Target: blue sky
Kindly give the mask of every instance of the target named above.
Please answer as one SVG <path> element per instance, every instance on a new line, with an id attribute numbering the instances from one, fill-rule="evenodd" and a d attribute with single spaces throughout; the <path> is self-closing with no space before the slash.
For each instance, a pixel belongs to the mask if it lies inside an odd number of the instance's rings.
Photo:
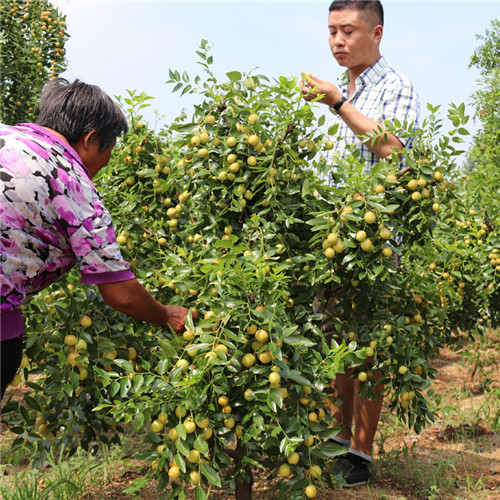
<path id="1" fill-rule="evenodd" d="M 70 39 L 67 44 L 68 69 L 64 75 L 69 79 L 77 78 L 100 86 L 111 95 L 124 95 L 127 89 L 143 91 L 154 97 L 153 107 L 159 111 L 167 122 L 175 118 L 183 108 L 191 115 L 193 103 L 199 102 L 199 97 L 172 95 L 172 87 L 165 84 L 169 69 L 185 70 L 191 77 L 203 74 L 195 52 L 204 38 L 212 45 L 213 68 L 217 77 L 222 79 L 225 73 L 234 70 L 264 74 L 269 77 L 299 76 L 301 71 L 312 72 L 320 78 L 334 81 L 342 70 L 334 60 L 329 49 L 327 21 L 329 1 L 189 1 L 53 0 L 53 4 L 66 14 Z M 471 55 L 479 43 L 475 35 L 485 33 L 493 19 L 500 19 L 500 1 L 438 1 L 384 0 L 385 25 L 381 51 L 391 66 L 403 72 L 414 82 L 420 95 L 424 117 L 427 102 L 447 109 L 449 103 L 468 103 L 472 92 L 477 88 L 478 70 L 468 68 Z M 145 118 L 153 120 L 153 112 L 148 112 Z"/>

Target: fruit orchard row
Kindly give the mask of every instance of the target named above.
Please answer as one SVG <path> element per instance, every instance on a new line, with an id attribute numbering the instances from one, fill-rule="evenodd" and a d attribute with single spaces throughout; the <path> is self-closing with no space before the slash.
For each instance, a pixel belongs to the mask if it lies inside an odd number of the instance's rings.
<path id="1" fill-rule="evenodd" d="M 437 109 L 415 133 L 411 124 L 390 124 L 395 133 L 415 134 L 416 147 L 407 153 L 403 170 L 396 154 L 367 173 L 355 152 L 337 162 L 334 187 L 328 187 L 317 174 L 328 169 L 323 153 L 333 145 L 322 131 L 325 117 L 316 118 L 310 105 L 302 102 L 295 78 L 271 82 L 263 75 L 245 76 L 233 71 L 222 84 L 214 77 L 206 43 L 199 52 L 207 81 L 170 72 L 176 90 L 201 92 L 204 101 L 194 109 L 192 120 L 180 118 L 159 133 L 151 130 L 138 113 L 149 97 L 132 92 L 121 101 L 129 112 L 132 130 L 117 147 L 111 164 L 97 182 L 114 217 L 118 243 L 136 275 L 159 301 L 197 309 L 199 321 L 189 320 L 183 336 L 132 321 L 106 307 L 94 288 L 80 286 L 77 272 L 42 293 L 25 309 L 30 319 L 23 373 L 31 392 L 24 407 L 9 402 L 18 438 L 13 447 L 28 446 L 40 461 L 51 446 L 95 448 L 101 443 L 117 442 L 127 423 L 136 431 L 147 430 L 139 457 L 151 462 L 151 472 L 171 498 L 183 498 L 186 485 L 195 485 L 197 498 L 205 498 L 213 487 L 231 487 L 250 481 L 251 470 L 265 467 L 271 477 L 281 477 L 280 496 L 313 497 L 317 488 L 334 484 L 325 465 L 343 449 L 327 440 L 335 435 L 329 410 L 335 398 L 329 382 L 347 366 L 354 367 L 362 391 L 370 393 L 376 371 L 381 371 L 391 407 L 418 432 L 438 409 L 433 398 L 431 362 L 441 346 L 455 342 L 462 330 L 479 335 L 484 327 L 498 324 L 499 270 L 498 209 L 482 205 L 472 188 L 475 174 L 461 175 L 456 164 L 466 121 L 462 105 L 448 110 L 455 129 L 443 135 Z M 325 315 L 324 298 L 331 298 Z M 149 480 L 141 477 L 136 489 Z"/>

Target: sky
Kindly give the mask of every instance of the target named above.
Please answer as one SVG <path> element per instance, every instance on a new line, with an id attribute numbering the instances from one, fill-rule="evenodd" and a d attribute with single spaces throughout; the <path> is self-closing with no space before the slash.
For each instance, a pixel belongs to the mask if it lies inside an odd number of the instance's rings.
<path id="1" fill-rule="evenodd" d="M 51 0 L 65 14 L 70 36 L 66 46 L 69 65 L 63 76 L 71 80 L 75 78 L 98 85 L 112 96 L 126 95 L 127 90 L 136 90 L 155 97 L 151 109 L 145 112 L 145 118 L 152 124 L 155 120 L 154 109 L 162 116 L 160 123 L 169 123 L 184 109 L 191 117 L 194 104 L 200 102 L 201 96 L 181 96 L 172 92 L 173 86 L 164 84 L 169 78 L 169 69 L 186 72 L 192 77 L 204 74 L 196 54 L 202 39 L 208 40 L 214 60 L 212 68 L 220 82 L 228 71 L 266 75 L 270 78 L 300 76 L 301 71 L 310 72 L 324 80 L 335 81 L 343 70 L 333 58 L 328 42 L 328 1 L 269 1 L 263 0 L 199 1 Z M 447 0 L 418 1 L 404 0 L 383 0 L 385 19 L 381 50 L 390 65 L 403 73 L 413 81 L 420 96 L 423 118 L 428 117 L 427 104 L 441 105 L 443 119 L 450 103 L 465 103 L 470 113 L 470 96 L 478 88 L 479 70 L 469 67 L 471 55 L 481 42 L 477 37 L 491 27 L 491 21 L 500 18 L 500 0 L 451 1 Z M 326 107 L 318 104 L 317 113 L 326 113 Z M 471 120 L 469 129 L 474 132 L 477 127 Z"/>

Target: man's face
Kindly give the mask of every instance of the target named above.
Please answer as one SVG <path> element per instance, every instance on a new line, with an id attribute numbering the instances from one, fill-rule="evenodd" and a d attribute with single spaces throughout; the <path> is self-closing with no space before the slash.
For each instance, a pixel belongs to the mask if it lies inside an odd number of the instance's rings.
<path id="1" fill-rule="evenodd" d="M 329 41 L 332 52 L 339 65 L 349 68 L 359 68 L 363 71 L 377 60 L 379 56 L 378 46 L 382 33 L 382 29 L 381 25 L 373 26 L 365 19 L 365 15 L 356 9 L 343 9 L 330 12 L 329 19 Z"/>

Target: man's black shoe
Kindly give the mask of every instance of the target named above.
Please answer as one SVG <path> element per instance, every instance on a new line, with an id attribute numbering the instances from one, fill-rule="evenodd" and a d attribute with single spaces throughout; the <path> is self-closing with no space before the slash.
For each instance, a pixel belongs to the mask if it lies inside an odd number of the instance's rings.
<path id="1" fill-rule="evenodd" d="M 349 452 L 337 460 L 332 469 L 333 474 L 339 482 L 339 486 L 348 487 L 358 486 L 366 484 L 370 481 L 372 475 L 371 462 L 368 461 L 350 452 Z"/>

